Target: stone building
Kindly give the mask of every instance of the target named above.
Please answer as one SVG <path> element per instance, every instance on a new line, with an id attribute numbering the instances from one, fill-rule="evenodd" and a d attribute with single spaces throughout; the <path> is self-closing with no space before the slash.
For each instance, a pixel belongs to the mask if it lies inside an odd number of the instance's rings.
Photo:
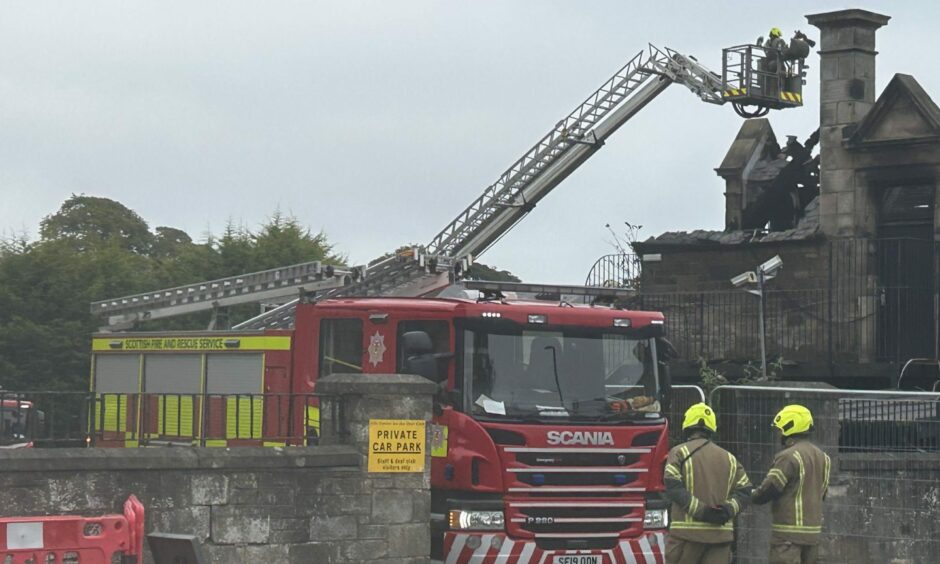
<path id="1" fill-rule="evenodd" d="M 781 145 L 766 119 L 746 120 L 716 173 L 726 181 L 726 230 L 665 233 L 633 245 L 642 262 L 640 306 L 665 310 L 673 339 L 685 360 L 758 360 L 757 296 L 732 288 L 729 279 L 779 254 L 785 263 L 781 274 L 769 283 L 765 294 L 768 355 L 787 360 L 789 377 L 845 382 L 865 376 L 878 377 L 877 386 L 896 381 L 900 364 L 913 357 L 938 358 L 936 242 L 940 234 L 937 181 L 940 176 L 940 109 L 912 76 L 896 74 L 877 98 L 875 90 L 876 32 L 890 17 L 863 10 L 851 9 L 806 16 L 819 30 L 820 126 L 803 144 L 793 137 Z M 818 141 L 818 157 L 812 154 Z"/>

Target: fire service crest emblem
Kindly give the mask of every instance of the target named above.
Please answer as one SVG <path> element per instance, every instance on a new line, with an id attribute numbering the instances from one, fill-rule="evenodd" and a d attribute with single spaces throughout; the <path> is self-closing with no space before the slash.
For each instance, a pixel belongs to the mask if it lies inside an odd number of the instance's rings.
<path id="1" fill-rule="evenodd" d="M 370 343 L 368 347 L 369 360 L 373 367 L 375 367 L 383 361 L 385 353 L 387 349 L 384 343 L 384 336 L 377 331 L 374 335 L 370 337 Z"/>

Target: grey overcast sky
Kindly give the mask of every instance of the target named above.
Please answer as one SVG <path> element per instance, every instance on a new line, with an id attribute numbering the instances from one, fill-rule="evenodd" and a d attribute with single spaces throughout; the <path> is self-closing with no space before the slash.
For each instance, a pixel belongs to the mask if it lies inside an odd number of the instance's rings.
<path id="1" fill-rule="evenodd" d="M 255 228 L 277 208 L 322 231 L 356 264 L 403 244 L 426 242 L 555 123 L 649 42 L 691 54 L 714 70 L 720 70 L 721 47 L 752 41 L 773 26 L 819 36 L 804 15 L 854 6 L 843 2 L 483 1 L 137 2 L 6 0 L 0 6 L 0 234 L 37 233 L 39 221 L 73 193 L 110 197 L 134 209 L 151 224 L 180 227 L 199 240 L 209 231 L 220 233 L 229 220 Z M 723 225 L 723 187 L 714 173 L 741 122 L 730 107 L 707 106 L 682 87 L 673 86 L 619 131 L 602 150 L 544 200 L 528 218 L 480 259 L 533 281 L 580 283 L 597 257 L 612 251 L 604 224 L 640 223 L 644 237 L 668 230 L 717 229 Z M 913 74 L 930 94 L 940 98 L 936 33 L 940 2 L 867 1 L 862 7 L 894 17 L 878 34 L 878 91 L 897 72 Z M 812 54 L 805 109 L 782 111 L 770 117 L 778 135 L 812 133 L 818 117 L 817 55 Z"/>

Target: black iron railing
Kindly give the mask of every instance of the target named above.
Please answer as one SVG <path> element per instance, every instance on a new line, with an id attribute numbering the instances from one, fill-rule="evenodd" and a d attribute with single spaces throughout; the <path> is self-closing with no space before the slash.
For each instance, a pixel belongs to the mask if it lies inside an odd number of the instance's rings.
<path id="1" fill-rule="evenodd" d="M 938 349 L 937 328 L 938 271 L 936 242 L 929 240 L 903 238 L 899 239 L 843 239 L 820 242 L 806 252 L 805 264 L 797 265 L 785 258 L 784 275 L 766 285 L 764 300 L 768 356 L 799 361 L 825 361 L 829 363 L 902 362 L 915 357 L 936 358 Z M 663 262 L 654 264 L 659 279 L 642 270 L 636 254 L 602 256 L 591 270 L 586 283 L 628 286 L 638 291 L 631 308 L 661 311 L 666 315 L 668 334 L 684 359 L 756 360 L 759 356 L 759 297 L 732 286 L 728 279 L 703 279 L 697 286 L 711 290 L 691 292 L 661 291 L 667 286 L 660 282 L 674 265 L 665 254 Z M 799 276 L 786 274 L 798 266 L 802 270 Z M 755 253 L 754 266 L 760 261 L 759 253 Z"/>
<path id="2" fill-rule="evenodd" d="M 312 394 L 142 394 L 78 392 L 0 392 L 0 445 L 6 448 L 84 446 L 124 447 L 188 445 L 195 446 L 260 446 L 317 444 L 320 434 L 320 398 Z"/>

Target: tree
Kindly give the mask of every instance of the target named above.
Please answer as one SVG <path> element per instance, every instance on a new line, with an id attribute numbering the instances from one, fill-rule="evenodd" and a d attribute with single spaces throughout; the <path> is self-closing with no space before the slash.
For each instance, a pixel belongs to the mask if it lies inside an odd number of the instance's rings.
<path id="1" fill-rule="evenodd" d="M 162 226 L 158 226 L 153 237 L 149 254 L 154 258 L 169 259 L 175 258 L 179 256 L 182 250 L 194 244 L 191 237 L 185 232 L 177 228 Z"/>
<path id="2" fill-rule="evenodd" d="M 144 219 L 115 200 L 74 194 L 54 213 L 42 220 L 39 240 L 31 242 L 21 237 L 0 242 L 0 386 L 9 389 L 84 389 L 87 385 L 91 335 L 103 322 L 89 311 L 89 302 L 317 259 L 337 265 L 343 261 L 322 232 L 314 234 L 295 219 L 276 212 L 256 233 L 230 224 L 221 238 L 208 235 L 205 242 L 197 243 L 183 230 L 160 225 L 151 233 Z M 150 323 L 147 329 L 201 329 L 207 327 L 208 313 Z M 256 308 L 247 306 L 229 312 L 233 320 L 255 315 Z"/>
<path id="3" fill-rule="evenodd" d="M 84 250 L 105 244 L 115 244 L 136 254 L 147 254 L 154 239 L 147 224 L 139 215 L 118 202 L 105 198 L 73 194 L 60 208 L 58 212 L 43 219 L 40 226 L 40 233 L 42 241 L 68 240 L 74 243 L 77 250 Z"/>
<path id="4" fill-rule="evenodd" d="M 472 280 L 500 281 L 507 282 L 522 282 L 519 278 L 507 270 L 499 270 L 495 267 L 491 267 L 481 263 L 474 263 L 468 270 L 467 279 Z"/>
<path id="5" fill-rule="evenodd" d="M 302 226 L 294 216 L 285 216 L 277 210 L 256 234 L 250 236 L 257 270 L 263 270 L 291 264 L 318 260 L 329 264 L 338 265 L 345 263 L 345 257 L 333 254 L 333 245 L 328 242 L 324 233 L 320 232 L 312 234 L 310 230 Z"/>

